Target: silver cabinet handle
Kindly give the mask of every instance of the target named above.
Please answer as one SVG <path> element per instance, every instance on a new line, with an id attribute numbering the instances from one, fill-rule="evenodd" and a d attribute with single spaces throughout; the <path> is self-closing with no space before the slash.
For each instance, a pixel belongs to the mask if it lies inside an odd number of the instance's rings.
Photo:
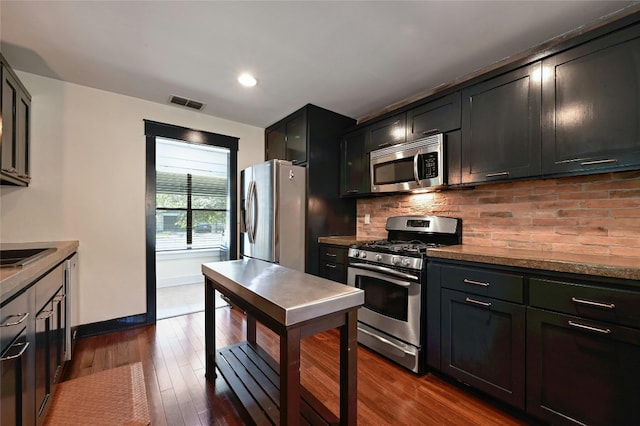
<path id="1" fill-rule="evenodd" d="M 54 310 L 52 309 L 51 310 L 47 310 L 40 312 L 42 313 L 35 318 L 38 320 L 45 320 L 49 318 L 54 314 Z"/>
<path id="2" fill-rule="evenodd" d="M 7 361 L 19 358 L 21 357 L 29 346 L 29 342 L 26 342 L 22 343 L 16 343 L 11 347 L 15 347 L 22 346 L 21 350 L 17 354 L 8 356 L 1 358 L 0 357 L 0 361 Z"/>
<path id="3" fill-rule="evenodd" d="M 582 166 L 587 166 L 605 164 L 612 163 L 616 163 L 617 161 L 617 159 L 604 159 L 602 160 L 598 160 L 582 162 L 579 164 Z"/>
<path id="4" fill-rule="evenodd" d="M 360 191 L 357 189 L 352 189 L 345 192 L 349 193 L 357 193 Z"/>
<path id="5" fill-rule="evenodd" d="M 615 304 L 611 303 L 603 303 L 590 301 L 588 300 L 580 299 L 573 297 L 571 298 L 572 302 L 589 306 L 610 309 L 615 309 Z"/>
<path id="6" fill-rule="evenodd" d="M 336 265 L 330 264 L 325 264 L 326 267 L 332 268 L 336 268 Z"/>
<path id="7" fill-rule="evenodd" d="M 490 177 L 494 177 L 509 176 L 510 173 L 506 171 L 505 172 L 501 172 L 491 173 L 486 174 L 485 177 L 489 178 Z"/>
<path id="8" fill-rule="evenodd" d="M 335 254 L 329 253 L 325 253 L 325 256 L 330 257 L 337 257 L 337 255 Z"/>
<path id="9" fill-rule="evenodd" d="M 8 327 L 18 325 L 25 321 L 26 319 L 29 315 L 28 311 L 27 313 L 23 313 L 11 315 L 8 317 L 16 317 L 21 316 L 21 317 L 18 321 L 10 322 L 0 325 L 0 327 Z"/>
<path id="10" fill-rule="evenodd" d="M 480 286 L 487 287 L 491 284 L 487 282 L 483 282 L 467 279 L 465 278 L 463 281 L 464 283 L 469 284 Z"/>
<path id="11" fill-rule="evenodd" d="M 491 307 L 492 304 L 489 302 L 484 302 L 469 298 L 470 297 L 466 297 L 465 301 L 469 303 L 470 303 L 482 306 L 487 308 Z"/>
<path id="12" fill-rule="evenodd" d="M 574 322 L 570 320 L 569 319 L 568 324 L 568 325 L 572 327 L 603 334 L 610 334 L 611 330 L 607 328 L 605 329 L 590 326 Z"/>

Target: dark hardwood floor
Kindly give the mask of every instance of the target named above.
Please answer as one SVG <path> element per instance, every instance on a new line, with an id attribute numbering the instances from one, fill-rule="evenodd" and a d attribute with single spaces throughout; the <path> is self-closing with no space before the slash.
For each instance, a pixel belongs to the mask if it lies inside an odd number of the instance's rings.
<path id="1" fill-rule="evenodd" d="M 73 360 L 65 373 L 65 381 L 118 366 L 139 362 L 143 364 L 148 399 L 153 425 L 241 425 L 246 423 L 232 393 L 222 378 L 218 377 L 213 385 L 205 381 L 204 344 L 204 312 L 159 320 L 156 325 L 82 339 L 77 342 Z M 433 374 L 417 376 L 389 362 L 360 345 L 358 351 L 358 423 L 364 425 L 525 425 L 525 421 L 507 413 L 493 404 Z M 301 366 L 301 382 L 337 415 L 339 410 L 338 367 L 338 333 L 334 330 L 307 338 L 302 343 Z M 217 348 L 244 340 L 244 315 L 237 309 L 224 307 L 216 309 Z M 279 347 L 277 336 L 259 325 L 258 332 L 258 343 L 277 359 Z"/>

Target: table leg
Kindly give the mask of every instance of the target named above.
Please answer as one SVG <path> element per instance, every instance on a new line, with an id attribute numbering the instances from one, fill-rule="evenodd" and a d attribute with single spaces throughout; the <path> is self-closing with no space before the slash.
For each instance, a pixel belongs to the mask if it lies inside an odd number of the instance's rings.
<path id="1" fill-rule="evenodd" d="M 283 425 L 299 425 L 301 413 L 300 408 L 300 351 L 301 329 L 296 327 L 288 330 L 280 336 L 280 423 Z"/>
<path id="2" fill-rule="evenodd" d="M 246 316 L 246 338 L 247 342 L 254 346 L 255 346 L 257 342 L 256 337 L 256 319 L 251 315 L 247 311 Z"/>
<path id="3" fill-rule="evenodd" d="M 205 376 L 208 381 L 212 382 L 216 379 L 215 346 L 215 290 L 210 280 L 206 277 L 204 287 L 205 285 L 205 351 L 206 367 Z"/>
<path id="4" fill-rule="evenodd" d="M 351 310 L 346 313 L 346 319 L 345 324 L 340 327 L 340 425 L 357 425 L 357 310 Z"/>

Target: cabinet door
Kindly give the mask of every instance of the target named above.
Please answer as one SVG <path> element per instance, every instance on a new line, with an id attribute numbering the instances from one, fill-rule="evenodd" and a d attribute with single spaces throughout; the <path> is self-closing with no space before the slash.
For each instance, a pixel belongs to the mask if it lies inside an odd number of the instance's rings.
<path id="1" fill-rule="evenodd" d="M 366 127 L 368 133 L 367 138 L 367 144 L 366 151 L 368 152 L 396 144 L 401 143 L 406 141 L 406 114 L 403 113 Z"/>
<path id="2" fill-rule="evenodd" d="M 342 157 L 341 172 L 341 196 L 357 195 L 370 193 L 369 153 L 365 153 L 365 131 L 360 131 L 345 136 L 341 142 L 341 153 Z"/>
<path id="3" fill-rule="evenodd" d="M 614 326 L 608 323 L 597 322 L 533 308 L 527 308 L 527 412 L 553 424 L 623 425 L 640 424 L 637 386 L 640 375 L 640 330 Z"/>
<path id="4" fill-rule="evenodd" d="M 2 68 L 2 75 L 2 149 L 1 164 L 2 172 L 17 177 L 18 171 L 18 152 L 17 145 L 18 141 L 17 134 L 17 108 L 19 97 L 19 93 L 18 84 L 6 68 Z"/>
<path id="5" fill-rule="evenodd" d="M 265 160 L 280 159 L 286 159 L 286 137 L 284 123 L 268 128 L 267 128 L 265 142 L 266 143 L 265 150 Z"/>
<path id="6" fill-rule="evenodd" d="M 640 165 L 640 70 L 640 24 L 628 29 L 611 34 L 544 60 L 543 101 L 544 116 L 542 146 L 542 173 L 603 171 Z"/>
<path id="7" fill-rule="evenodd" d="M 446 289 L 441 290 L 442 331 L 442 352 L 441 367 L 444 372 L 472 386 L 521 409 L 524 409 L 525 387 L 525 306 Z"/>
<path id="8" fill-rule="evenodd" d="M 295 164 L 305 163 L 307 160 L 307 123 L 305 111 L 303 110 L 289 118 L 285 123 L 286 129 L 286 155 L 285 159 L 292 161 Z"/>
<path id="9" fill-rule="evenodd" d="M 462 183 L 472 183 L 540 175 L 540 113 L 541 109 L 540 62 L 513 71 L 465 89 L 462 94 Z"/>
<path id="10" fill-rule="evenodd" d="M 430 134 L 441 133 L 445 133 L 460 128 L 460 92 L 456 92 L 408 111 L 406 120 L 407 124 L 407 141 L 415 140 L 426 136 Z"/>
<path id="11" fill-rule="evenodd" d="M 10 426 L 31 425 L 35 424 L 34 417 L 33 406 L 29 396 L 32 395 L 29 382 L 29 354 L 33 349 L 27 339 L 27 334 L 25 329 L 5 352 L 0 355 L 0 374 L 1 378 L 0 385 L 1 392 L 0 409 L 0 424 Z"/>

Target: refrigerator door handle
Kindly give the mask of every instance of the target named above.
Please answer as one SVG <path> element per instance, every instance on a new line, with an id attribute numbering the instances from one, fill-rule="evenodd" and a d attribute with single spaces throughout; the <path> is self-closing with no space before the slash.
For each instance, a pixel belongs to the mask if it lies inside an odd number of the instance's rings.
<path id="1" fill-rule="evenodd" d="M 254 215 L 255 193 L 255 181 L 251 181 L 249 185 L 246 203 L 246 212 L 244 220 L 245 220 L 245 226 L 247 233 L 249 243 L 254 244 L 255 242 L 255 219 Z"/>
<path id="2" fill-rule="evenodd" d="M 253 189 L 251 195 L 251 226 L 250 235 L 251 233 L 250 239 L 252 243 L 255 243 L 256 239 L 257 226 L 259 210 L 256 187 L 256 182 L 252 180 L 252 185 Z"/>

